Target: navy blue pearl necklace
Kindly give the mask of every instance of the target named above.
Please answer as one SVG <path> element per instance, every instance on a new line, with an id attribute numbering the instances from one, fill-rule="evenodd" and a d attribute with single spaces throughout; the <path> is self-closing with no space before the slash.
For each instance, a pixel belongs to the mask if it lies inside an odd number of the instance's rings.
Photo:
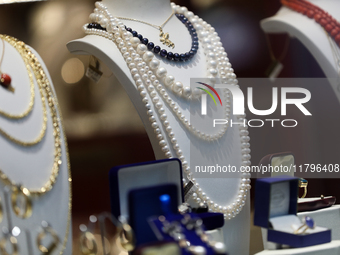
<path id="1" fill-rule="evenodd" d="M 141 42 L 142 43 L 146 45 L 148 50 L 160 55 L 163 58 L 167 58 L 168 60 L 179 61 L 187 61 L 193 58 L 197 52 L 199 45 L 196 29 L 195 29 L 190 21 L 182 14 L 177 14 L 176 12 L 176 17 L 186 26 L 191 36 L 192 42 L 191 48 L 188 52 L 182 53 L 177 53 L 169 52 L 165 49 L 161 49 L 159 45 L 155 46 L 154 42 L 149 42 L 148 38 L 145 38 L 140 34 L 136 31 L 126 27 L 126 30 L 132 34 L 135 37 L 139 38 Z M 99 25 L 101 24 L 94 23 L 90 23 L 87 28 L 94 28 L 96 29 L 107 30 Z"/>
<path id="2" fill-rule="evenodd" d="M 136 31 L 135 31 L 130 28 L 126 28 L 126 30 L 130 32 L 134 37 L 138 37 L 142 43 L 146 45 L 148 49 L 148 50 L 152 51 L 156 54 L 159 54 L 162 58 L 166 58 L 170 60 L 179 61 L 187 61 L 194 57 L 194 56 L 197 52 L 199 44 L 197 35 L 196 30 L 193 26 L 191 22 L 182 14 L 175 14 L 178 19 L 186 26 L 191 36 L 192 42 L 191 48 L 190 51 L 181 54 L 177 53 L 169 52 L 165 49 L 161 49 L 160 46 L 154 46 L 156 45 L 152 42 L 148 42 L 150 41 L 146 38 L 142 38 L 144 37 Z"/>

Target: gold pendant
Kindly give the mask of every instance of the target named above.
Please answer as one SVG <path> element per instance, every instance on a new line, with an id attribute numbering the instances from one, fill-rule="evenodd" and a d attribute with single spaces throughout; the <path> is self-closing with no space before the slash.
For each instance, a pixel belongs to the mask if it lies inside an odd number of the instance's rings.
<path id="1" fill-rule="evenodd" d="M 169 40 L 169 33 L 164 33 L 162 29 L 160 29 L 160 35 L 159 33 L 160 38 L 160 41 L 165 45 L 169 47 L 170 47 L 174 48 L 175 46 L 175 44 Z"/>

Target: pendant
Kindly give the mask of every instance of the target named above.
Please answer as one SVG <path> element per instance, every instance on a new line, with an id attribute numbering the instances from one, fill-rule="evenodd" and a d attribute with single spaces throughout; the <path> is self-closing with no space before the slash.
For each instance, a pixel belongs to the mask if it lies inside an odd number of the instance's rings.
<path id="1" fill-rule="evenodd" d="M 0 80 L 0 84 L 6 88 L 8 88 L 11 84 L 11 78 L 8 74 L 2 73 L 1 72 Z"/>
<path id="2" fill-rule="evenodd" d="M 15 89 L 11 86 L 11 78 L 8 74 L 2 73 L 0 73 L 0 85 L 4 87 L 6 89 L 14 93 Z"/>
<path id="3" fill-rule="evenodd" d="M 160 38 L 160 41 L 165 45 L 169 47 L 170 47 L 174 48 L 175 46 L 175 44 L 169 40 L 169 33 L 164 33 L 162 29 L 160 29 L 160 35 L 159 33 Z"/>

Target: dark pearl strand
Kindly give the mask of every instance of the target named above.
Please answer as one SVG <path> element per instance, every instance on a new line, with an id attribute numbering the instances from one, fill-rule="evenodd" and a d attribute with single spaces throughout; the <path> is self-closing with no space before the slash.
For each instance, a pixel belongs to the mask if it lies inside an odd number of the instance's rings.
<path id="1" fill-rule="evenodd" d="M 186 26 L 191 36 L 192 42 L 191 47 L 189 51 L 184 53 L 178 53 L 168 52 L 167 50 L 163 49 L 162 50 L 160 46 L 154 44 L 153 42 L 149 42 L 148 38 L 144 38 L 141 34 L 138 34 L 138 32 L 133 30 L 130 28 L 126 27 L 126 30 L 132 34 L 135 37 L 139 38 L 141 42 L 142 43 L 146 45 L 148 50 L 160 55 L 163 58 L 170 60 L 184 62 L 182 61 L 187 61 L 193 58 L 197 52 L 199 47 L 199 44 L 196 30 L 193 26 L 191 22 L 182 14 L 175 14 L 178 19 Z M 92 28 L 96 29 L 105 30 L 107 30 L 100 25 L 100 24 L 95 23 L 91 23 L 86 26 L 90 29 Z"/>
<path id="2" fill-rule="evenodd" d="M 167 58 L 168 60 L 179 61 L 187 61 L 193 58 L 197 52 L 199 47 L 199 44 L 197 35 L 196 30 L 193 26 L 191 22 L 182 14 L 175 14 L 178 19 L 186 26 L 191 36 L 192 41 L 191 48 L 188 52 L 182 53 L 177 53 L 169 52 L 165 49 L 161 49 L 158 45 L 156 46 L 153 42 L 149 42 L 147 38 L 143 38 L 143 36 L 130 28 L 126 28 L 127 31 L 131 33 L 134 37 L 138 37 L 141 41 L 142 43 L 146 45 L 148 50 L 160 55 L 163 58 Z"/>

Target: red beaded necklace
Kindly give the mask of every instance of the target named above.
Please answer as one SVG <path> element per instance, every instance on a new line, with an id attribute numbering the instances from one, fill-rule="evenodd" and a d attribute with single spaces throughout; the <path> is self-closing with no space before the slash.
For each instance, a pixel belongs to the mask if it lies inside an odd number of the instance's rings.
<path id="1" fill-rule="evenodd" d="M 8 74 L 4 73 L 3 74 L 0 68 L 0 85 L 6 88 L 10 88 L 11 84 L 11 78 Z M 3 39 L 1 38 L 3 46 L 2 55 L 0 61 L 0 67 L 1 69 L 1 65 L 3 60 L 5 49 L 5 43 Z"/>
<path id="2" fill-rule="evenodd" d="M 307 16 L 312 19 L 313 19 L 322 26 L 333 39 L 340 48 L 340 23 L 329 14 L 317 6 L 305 0 L 281 0 L 281 3 L 285 6 L 291 9 Z"/>

